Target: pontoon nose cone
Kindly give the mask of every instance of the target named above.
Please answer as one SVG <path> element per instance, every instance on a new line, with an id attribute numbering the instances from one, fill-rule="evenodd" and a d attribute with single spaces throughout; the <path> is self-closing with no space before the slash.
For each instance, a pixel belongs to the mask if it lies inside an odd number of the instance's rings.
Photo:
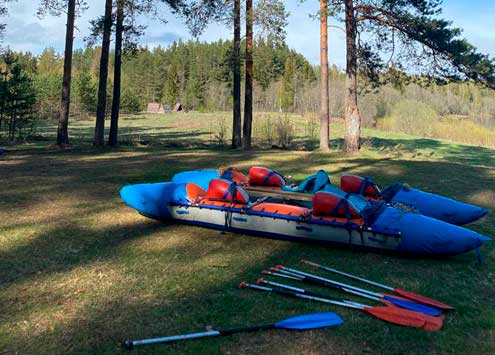
<path id="1" fill-rule="evenodd" d="M 410 213 L 405 213 L 401 221 L 401 242 L 399 248 L 400 251 L 408 253 L 428 255 L 442 255 L 446 256 L 460 254 L 478 248 L 482 243 L 491 239 L 468 229 L 457 226 L 418 214 Z"/>
<path id="2" fill-rule="evenodd" d="M 474 221 L 482 217 L 488 213 L 487 209 L 470 204 L 462 202 L 442 196 L 415 189 L 402 187 L 393 197 L 390 202 L 403 204 L 414 208 L 420 213 L 426 216 L 441 220 L 452 224 L 463 225 Z"/>
<path id="3" fill-rule="evenodd" d="M 219 178 L 219 174 L 217 170 L 197 170 L 193 171 L 187 171 L 178 173 L 173 176 L 172 182 L 179 184 L 184 183 L 194 183 L 198 185 L 205 190 L 207 190 L 209 186 L 211 180 Z"/>
<path id="4" fill-rule="evenodd" d="M 135 209 L 140 213 L 148 217 L 161 220 L 170 218 L 170 214 L 168 208 L 168 202 L 173 195 L 177 185 L 174 183 L 157 183 L 155 184 L 144 184 L 130 185 L 123 187 L 120 191 L 120 195 L 122 199 L 126 204 Z"/>
<path id="5" fill-rule="evenodd" d="M 446 222 L 458 225 L 462 225 L 470 223 L 479 219 L 486 215 L 488 212 L 488 210 L 484 208 L 469 204 L 463 203 L 457 201 L 451 200 L 456 205 L 452 204 L 449 208 L 450 213 L 444 213 L 442 220 L 446 221 Z"/>

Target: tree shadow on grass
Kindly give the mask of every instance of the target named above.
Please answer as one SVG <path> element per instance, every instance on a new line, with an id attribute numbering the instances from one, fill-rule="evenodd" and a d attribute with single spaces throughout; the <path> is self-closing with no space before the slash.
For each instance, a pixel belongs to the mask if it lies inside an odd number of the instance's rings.
<path id="1" fill-rule="evenodd" d="M 245 169 L 254 164 L 263 164 L 299 178 L 323 168 L 331 173 L 334 180 L 343 172 L 372 176 L 383 186 L 397 180 L 464 200 L 488 189 L 495 189 L 492 169 L 481 166 L 467 168 L 453 161 L 423 161 L 344 156 L 337 152 L 325 153 L 206 150 L 202 151 L 147 149 L 136 152 L 124 150 L 98 153 L 76 152 L 42 155 L 22 153 L 23 162 L 13 166 L 0 166 L 0 175 L 5 178 L 0 196 L 0 213 L 6 217 L 13 209 L 29 212 L 61 206 L 48 204 L 50 200 L 74 200 L 74 209 L 60 210 L 60 219 L 45 220 L 44 228 L 27 239 L 0 252 L 0 295 L 2 299 L 0 323 L 11 330 L 3 348 L 23 353 L 38 352 L 43 348 L 48 353 L 118 351 L 115 341 L 128 337 L 145 337 L 200 330 L 206 325 L 229 327 L 276 320 L 298 313 L 330 310 L 326 307 L 237 289 L 238 282 L 246 278 L 254 282 L 262 269 L 277 263 L 296 265 L 302 256 L 384 282 L 424 293 L 460 307 L 457 314 L 448 318 L 449 334 L 440 336 L 395 327 L 352 312 L 338 310 L 348 321 L 346 327 L 292 335 L 260 334 L 145 348 L 143 352 L 165 351 L 187 353 L 207 352 L 292 353 L 333 349 L 397 353 L 407 349 L 419 353 L 426 348 L 442 351 L 467 350 L 468 344 L 457 344 L 467 333 L 488 353 L 492 351 L 481 328 L 488 320 L 469 321 L 469 314 L 482 314 L 486 309 L 486 295 L 494 292 L 493 287 L 475 267 L 473 253 L 449 259 L 414 259 L 269 240 L 232 234 L 222 235 L 215 231 L 185 226 L 167 226 L 154 222 L 143 222 L 118 199 L 118 189 L 127 183 L 169 180 L 175 172 L 200 168 L 216 168 L 221 165 L 234 165 Z M 108 268 L 121 275 L 104 288 L 97 277 L 89 276 L 83 283 L 91 285 L 87 297 L 62 293 L 51 289 L 67 282 L 64 278 L 101 263 L 108 263 Z M 39 319 L 38 309 L 45 309 L 50 313 L 68 311 L 67 319 L 47 316 L 48 320 Z M 492 212 L 476 230 L 486 228 L 487 234 L 495 232 L 495 220 Z M 21 225 L 13 218 L 1 220 L 0 228 L 9 228 L 9 235 Z M 484 249 L 487 270 L 493 267 L 493 246 Z M 74 306 L 57 303 L 60 297 L 72 299 Z M 98 223 L 98 216 L 108 214 L 110 219 Z M 22 319 L 28 319 L 27 332 L 20 324 Z"/>
<path id="2" fill-rule="evenodd" d="M 144 248 L 138 253 L 132 251 L 132 246 L 119 248 L 117 255 L 107 255 L 116 263 L 112 266 L 123 271 L 124 277 L 115 280 L 106 292 L 111 298 L 99 296 L 85 302 L 65 319 L 56 319 L 55 326 L 34 333 L 27 342 L 23 332 L 17 329 L 11 335 L 9 350 L 26 353 L 42 349 L 48 353 L 102 353 L 119 352 L 118 341 L 126 339 L 136 339 L 199 331 L 208 326 L 227 328 L 276 321 L 292 315 L 336 310 L 347 322 L 343 327 L 299 333 L 286 334 L 282 331 L 241 335 L 220 339 L 209 339 L 166 345 L 157 345 L 140 348 L 142 353 L 264 353 L 287 354 L 309 351 L 326 353 L 329 349 L 352 353 L 367 349 L 372 352 L 398 353 L 407 348 L 410 353 L 422 353 L 425 348 L 444 350 L 451 348 L 458 336 L 470 336 L 480 349 L 489 350 L 491 345 L 476 326 L 466 330 L 459 318 L 466 313 L 483 311 L 484 305 L 477 302 L 463 302 L 457 298 L 479 290 L 480 277 L 472 275 L 472 268 L 441 260 L 412 260 L 389 256 L 323 248 L 317 246 L 277 241 L 207 231 L 187 239 L 179 246 L 160 245 Z M 375 320 L 366 314 L 311 302 L 300 301 L 238 288 L 239 282 L 245 279 L 254 282 L 260 275 L 261 270 L 275 264 L 298 265 L 301 257 L 340 267 L 350 272 L 370 277 L 378 281 L 399 284 L 412 290 L 424 292 L 454 305 L 464 304 L 459 315 L 447 315 L 448 336 L 403 328 Z M 41 298 L 38 307 L 50 306 L 50 299 Z M 333 291 L 313 287 L 315 291 L 337 296 Z M 451 292 L 460 280 L 465 291 Z M 139 230 L 132 229 L 131 233 L 137 233 L 137 237 L 147 239 Z M 456 350 L 468 350 L 470 345 L 466 343 Z M 442 288 L 438 289 L 438 280 L 442 280 Z M 79 302 L 75 295 L 73 303 Z M 163 236 L 154 236 L 165 240 Z M 441 335 L 442 342 L 437 342 Z"/>

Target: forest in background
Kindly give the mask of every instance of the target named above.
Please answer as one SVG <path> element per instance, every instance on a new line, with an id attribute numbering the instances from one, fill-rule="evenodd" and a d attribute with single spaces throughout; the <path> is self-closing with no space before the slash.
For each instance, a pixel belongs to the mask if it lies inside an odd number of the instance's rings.
<path id="1" fill-rule="evenodd" d="M 122 95 L 121 112 L 134 113 L 143 111 L 149 102 L 159 102 L 171 105 L 180 102 L 186 110 L 207 112 L 218 111 L 230 111 L 232 107 L 232 41 L 220 41 L 209 43 L 191 41 L 174 43 L 166 48 L 140 48 L 134 53 L 124 53 L 122 73 Z M 468 143 L 489 146 L 495 145 L 495 93 L 471 82 L 423 86 L 416 83 L 388 84 L 377 89 L 362 88 L 359 102 L 364 126 L 430 137 L 443 138 Z M 0 89 L 0 131 L 2 140 L 26 139 L 35 132 L 37 121 L 58 119 L 63 70 L 63 57 L 52 48 L 48 48 L 39 57 L 28 53 L 14 53 L 7 51 L 3 54 L 0 63 L 2 78 Z M 319 82 L 319 66 L 314 66 L 302 55 L 281 44 L 268 40 L 258 39 L 254 46 L 254 110 L 258 112 L 292 112 L 310 117 L 320 111 Z M 78 119 L 93 119 L 96 111 L 100 53 L 100 48 L 87 48 L 74 51 L 71 108 L 71 117 Z M 334 66 L 329 69 L 330 111 L 332 118 L 344 117 L 344 98 L 345 76 L 343 71 Z M 111 106 L 113 85 L 111 75 L 107 90 L 108 110 Z M 109 72 L 113 73 L 113 64 L 111 60 Z M 11 117 L 17 117 L 13 123 Z"/>

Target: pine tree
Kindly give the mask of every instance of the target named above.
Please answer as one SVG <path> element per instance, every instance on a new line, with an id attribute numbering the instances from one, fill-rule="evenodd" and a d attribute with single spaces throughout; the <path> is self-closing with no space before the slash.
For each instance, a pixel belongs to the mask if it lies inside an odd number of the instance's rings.
<path id="1" fill-rule="evenodd" d="M 250 149 L 251 147 L 252 124 L 253 114 L 253 31 L 254 21 L 253 4 L 252 0 L 246 0 L 246 37 L 245 44 L 246 42 L 245 53 L 245 94 L 244 109 L 243 132 L 242 142 L 244 149 Z"/>
<path id="2" fill-rule="evenodd" d="M 234 35 L 232 57 L 233 81 L 233 121 L 232 144 L 232 148 L 236 148 L 242 145 L 241 130 L 241 67 L 240 63 L 241 59 L 240 51 L 241 41 L 241 9 L 240 0 L 233 0 L 233 17 Z"/>
<path id="3" fill-rule="evenodd" d="M 36 94 L 33 82 L 26 69 L 20 62 L 18 57 L 14 53 L 7 51 L 2 56 L 2 61 L 4 66 L 0 88 L 1 95 L 0 98 L 0 127 L 4 127 L 7 132 L 7 138 L 11 141 L 24 138 L 25 132 L 29 133 L 33 129 L 34 117 L 33 113 L 36 100 Z"/>
<path id="4" fill-rule="evenodd" d="M 77 95 L 81 106 L 81 110 L 86 114 L 88 114 L 92 116 L 95 115 L 97 107 L 97 84 L 93 81 L 91 77 L 87 71 L 81 71 L 78 76 L 76 81 L 77 85 Z"/>
<path id="5" fill-rule="evenodd" d="M 495 61 L 485 55 L 478 53 L 475 48 L 465 40 L 460 38 L 461 30 L 452 27 L 450 22 L 439 18 L 441 1 L 418 0 L 339 0 L 331 3 L 336 16 L 343 14 L 345 23 L 347 60 L 346 67 L 346 86 L 345 109 L 346 128 L 344 150 L 350 152 L 359 150 L 361 118 L 357 102 L 358 84 L 359 73 L 366 77 L 375 85 L 382 83 L 386 75 L 380 75 L 386 67 L 392 65 L 400 70 L 407 69 L 423 74 L 416 76 L 422 80 L 427 77 L 437 80 L 472 80 L 495 89 Z M 389 58 L 387 63 L 383 63 L 383 58 Z M 402 48 L 398 52 L 395 48 Z"/>
<path id="6" fill-rule="evenodd" d="M 107 86 L 109 55 L 110 39 L 112 23 L 112 0 L 105 0 L 105 13 L 103 19 L 103 26 L 102 43 L 100 63 L 97 110 L 96 115 L 96 120 L 93 145 L 97 146 L 104 146 L 104 134 L 105 118 L 107 107 Z"/>
<path id="7" fill-rule="evenodd" d="M 69 144 L 68 124 L 69 118 L 71 91 L 73 50 L 74 36 L 75 21 L 77 13 L 85 10 L 87 6 L 85 0 L 41 0 L 38 9 L 38 15 L 43 16 L 48 13 L 58 16 L 66 12 L 67 16 L 65 42 L 63 80 L 59 121 L 57 133 L 57 145 L 64 146 Z"/>
<path id="8" fill-rule="evenodd" d="M 280 100 L 281 104 L 281 108 L 286 112 L 290 112 L 294 110 L 294 104 L 296 89 L 296 85 L 298 77 L 297 74 L 297 66 L 295 58 L 293 56 L 289 56 L 286 61 L 284 73 L 282 80 L 281 96 Z"/>
<path id="9" fill-rule="evenodd" d="M 124 27 L 125 5 L 125 0 L 117 0 L 117 14 L 116 19 L 115 42 L 114 77 L 114 84 L 111 117 L 111 122 L 108 141 L 108 145 L 115 146 L 118 144 L 118 127 L 121 99 L 121 78 L 122 56 L 122 47 Z"/>
<path id="10" fill-rule="evenodd" d="M 325 151 L 329 151 L 329 98 L 328 75 L 328 7 L 327 0 L 320 0 L 320 61 L 321 72 L 320 75 L 321 86 L 320 90 L 321 98 L 320 104 L 321 108 L 320 121 L 320 150 Z"/>

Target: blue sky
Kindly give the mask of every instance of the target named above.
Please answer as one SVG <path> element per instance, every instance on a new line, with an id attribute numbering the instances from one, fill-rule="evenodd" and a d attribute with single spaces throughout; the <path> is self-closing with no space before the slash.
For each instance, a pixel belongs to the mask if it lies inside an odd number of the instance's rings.
<path id="1" fill-rule="evenodd" d="M 7 28 L 3 44 L 9 46 L 15 50 L 30 51 L 38 55 L 46 47 L 53 46 L 57 51 L 62 52 L 64 44 L 65 18 L 47 17 L 39 20 L 35 15 L 38 1 L 19 0 L 9 5 L 10 13 L 6 20 Z M 463 35 L 483 52 L 495 56 L 495 33 L 494 28 L 495 0 L 443 0 L 443 17 L 454 21 L 454 25 L 464 29 Z M 290 16 L 288 20 L 287 37 L 288 45 L 304 55 L 313 63 L 319 63 L 319 24 L 309 16 L 317 12 L 318 6 L 318 0 L 308 0 L 301 5 L 298 0 L 285 1 Z M 168 19 L 168 23 L 164 24 L 160 22 L 147 19 L 148 29 L 141 42 L 150 46 L 160 45 L 165 46 L 178 39 L 186 40 L 191 38 L 186 27 L 178 20 L 172 17 L 165 9 L 164 17 Z M 77 27 L 75 43 L 76 48 L 84 46 L 83 37 L 88 34 L 89 20 L 104 12 L 104 0 L 88 0 L 90 8 L 82 17 L 77 20 Z M 329 48 L 330 62 L 343 68 L 345 55 L 344 46 L 344 35 L 340 30 L 330 28 Z M 212 25 L 201 35 L 200 40 L 209 41 L 231 38 L 231 29 L 221 25 Z"/>

